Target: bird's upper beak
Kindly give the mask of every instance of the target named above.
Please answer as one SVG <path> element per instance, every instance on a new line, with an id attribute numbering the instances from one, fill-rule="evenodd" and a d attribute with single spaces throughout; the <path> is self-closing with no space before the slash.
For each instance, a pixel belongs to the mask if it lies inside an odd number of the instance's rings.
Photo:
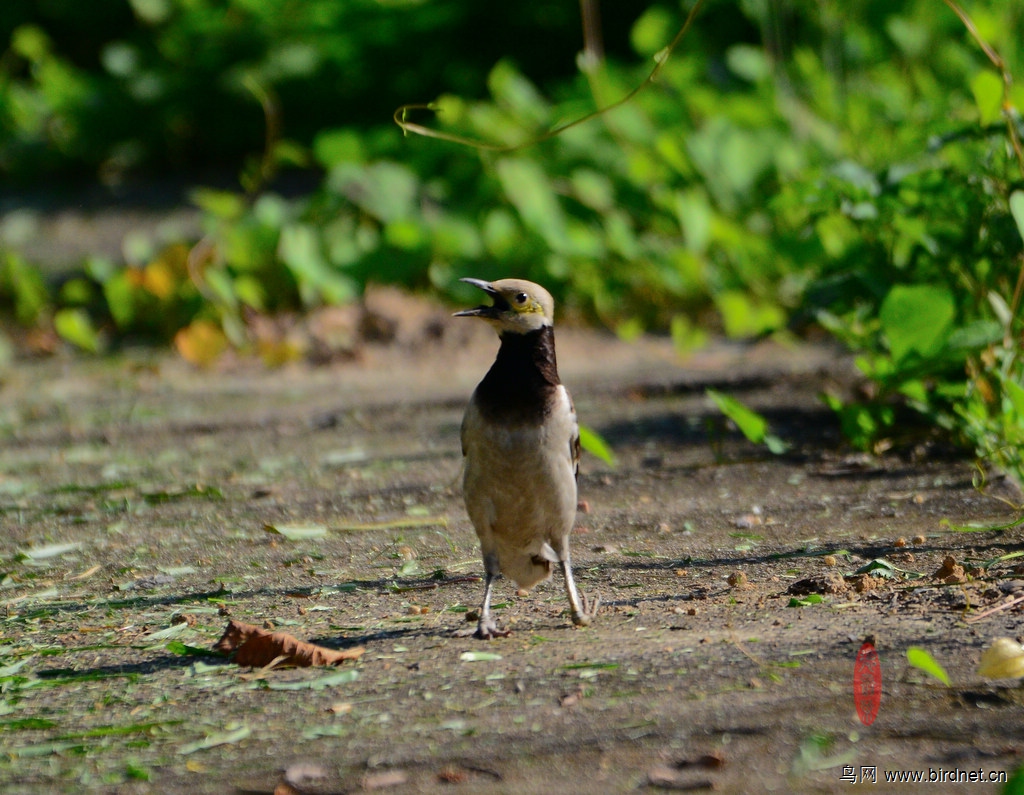
<path id="1" fill-rule="evenodd" d="M 504 300 L 499 291 L 495 289 L 491 283 L 483 280 L 472 278 L 462 278 L 460 281 L 470 284 L 482 290 L 490 296 L 494 301 L 494 305 L 483 305 L 470 309 L 460 311 L 453 314 L 456 317 L 469 317 L 496 318 L 503 308 Z"/>

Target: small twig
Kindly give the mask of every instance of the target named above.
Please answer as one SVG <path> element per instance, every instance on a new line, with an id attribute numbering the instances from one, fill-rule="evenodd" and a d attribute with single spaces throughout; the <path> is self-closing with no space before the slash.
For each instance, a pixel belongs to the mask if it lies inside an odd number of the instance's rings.
<path id="1" fill-rule="evenodd" d="M 1024 594 L 1010 600 L 985 610 L 965 619 L 967 623 L 974 623 L 1018 604 L 1024 602 Z"/>
<path id="2" fill-rule="evenodd" d="M 406 134 L 415 133 L 423 136 L 466 146 L 480 150 L 498 153 L 510 153 L 530 147 L 553 138 L 569 129 L 580 125 L 617 108 L 629 102 L 644 89 L 655 81 L 674 50 L 689 30 L 705 0 L 697 0 L 680 29 L 670 44 L 655 56 L 656 64 L 645 80 L 636 86 L 623 97 L 607 106 L 598 109 L 559 126 L 537 137 L 515 145 L 500 145 L 472 139 L 468 137 L 439 131 L 407 120 L 408 115 L 413 111 L 423 110 L 438 111 L 438 106 L 434 103 L 418 103 L 402 105 L 393 113 L 393 120 Z"/>

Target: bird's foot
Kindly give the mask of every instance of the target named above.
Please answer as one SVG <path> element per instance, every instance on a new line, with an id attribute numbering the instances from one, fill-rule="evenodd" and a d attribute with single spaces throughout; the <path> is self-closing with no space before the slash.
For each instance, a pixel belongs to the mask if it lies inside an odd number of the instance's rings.
<path id="1" fill-rule="evenodd" d="M 596 597 L 592 603 L 585 594 L 579 593 L 581 608 L 572 610 L 572 618 L 573 624 L 579 626 L 588 626 L 597 614 L 601 601 L 600 597 Z"/>
<path id="2" fill-rule="evenodd" d="M 499 637 L 507 637 L 511 634 L 511 630 L 504 630 L 499 628 L 493 618 L 489 616 L 485 616 L 480 618 L 474 638 L 489 640 Z"/>

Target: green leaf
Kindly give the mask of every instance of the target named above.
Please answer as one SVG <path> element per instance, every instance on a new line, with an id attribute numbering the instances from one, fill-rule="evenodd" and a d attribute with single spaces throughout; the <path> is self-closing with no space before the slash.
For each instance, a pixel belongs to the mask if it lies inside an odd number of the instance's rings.
<path id="1" fill-rule="evenodd" d="M 365 154 L 361 137 L 355 130 L 343 128 L 323 131 L 317 134 L 313 143 L 313 150 L 315 158 L 322 166 L 329 168 L 344 162 L 362 163 L 365 159 Z"/>
<path id="2" fill-rule="evenodd" d="M 982 126 L 987 126 L 999 120 L 1001 116 L 1001 111 L 1003 95 L 1003 83 L 1000 77 L 990 70 L 983 70 L 977 74 L 971 82 L 971 88 L 979 113 L 979 121 Z"/>
<path id="3" fill-rule="evenodd" d="M 734 74 L 751 82 L 757 83 L 771 77 L 772 67 L 762 48 L 744 44 L 735 44 L 726 53 L 726 61 L 729 68 Z"/>
<path id="4" fill-rule="evenodd" d="M 331 304 L 343 304 L 355 297 L 355 287 L 349 279 L 334 271 L 326 261 L 316 229 L 309 224 L 293 224 L 282 228 L 279 243 L 279 256 L 292 272 L 298 282 L 302 299 L 307 306 L 316 303 L 319 298 Z"/>
<path id="5" fill-rule="evenodd" d="M 713 389 L 707 389 L 706 393 L 713 401 L 722 413 L 732 420 L 747 439 L 756 444 L 762 443 L 767 432 L 768 424 L 764 417 L 746 406 L 734 398 Z"/>
<path id="6" fill-rule="evenodd" d="M 179 641 L 171 641 L 164 647 L 168 652 L 180 656 L 213 657 L 224 657 L 222 653 L 208 649 L 192 646 Z"/>
<path id="7" fill-rule="evenodd" d="M 367 213 L 385 224 L 398 219 L 414 219 L 420 217 L 417 202 L 420 187 L 417 175 L 406 166 L 391 161 L 379 161 L 367 166 L 360 165 L 350 162 L 340 162 L 331 169 L 328 179 L 328 186 L 334 191 L 346 197 Z"/>
<path id="8" fill-rule="evenodd" d="M 267 688 L 271 690 L 312 690 L 316 691 L 343 684 L 347 684 L 356 681 L 359 676 L 358 670 L 351 668 L 347 668 L 312 680 L 292 682 L 270 682 Z"/>
<path id="9" fill-rule="evenodd" d="M 1010 194 L 1009 201 L 1010 210 L 1022 239 L 1024 239 L 1024 191 L 1017 190 Z"/>
<path id="10" fill-rule="evenodd" d="M 148 643 L 160 640 L 167 640 L 188 632 L 191 628 L 187 622 L 182 621 L 181 623 L 173 624 L 161 630 L 155 631 L 143 636 L 139 641 Z"/>
<path id="11" fill-rule="evenodd" d="M 327 536 L 328 531 L 326 527 L 322 525 L 275 524 L 267 524 L 264 529 L 268 532 L 281 535 L 291 541 L 323 538 Z"/>
<path id="12" fill-rule="evenodd" d="M 665 7 L 654 5 L 647 9 L 635 22 L 630 33 L 631 43 L 635 51 L 642 56 L 653 56 L 661 50 L 670 42 L 677 24 L 670 11 Z"/>
<path id="13" fill-rule="evenodd" d="M 0 721 L 0 731 L 7 730 L 12 730 L 16 731 L 25 730 L 42 730 L 52 728 L 59 724 L 43 718 L 23 718 L 6 721 Z"/>
<path id="14" fill-rule="evenodd" d="M 790 607 L 804 607 L 824 602 L 824 597 L 819 594 L 810 594 L 802 598 L 792 597 L 787 606 Z"/>
<path id="15" fill-rule="evenodd" d="M 708 336 L 706 331 L 692 322 L 686 315 L 677 314 L 672 316 L 670 323 L 670 334 L 676 352 L 682 356 L 702 348 L 706 344 Z"/>
<path id="16" fill-rule="evenodd" d="M 178 750 L 178 754 L 185 755 L 191 754 L 197 751 L 204 750 L 222 745 L 236 743 L 248 737 L 251 733 L 251 729 L 247 726 L 243 725 L 235 729 L 212 735 L 209 735 L 203 739 L 181 746 Z"/>
<path id="17" fill-rule="evenodd" d="M 221 220 L 238 220 L 245 212 L 245 198 L 240 194 L 232 192 L 205 188 L 200 188 L 193 191 L 190 195 L 191 201 L 205 212 Z"/>
<path id="18" fill-rule="evenodd" d="M 768 432 L 768 422 L 763 416 L 747 407 L 739 401 L 732 397 L 713 389 L 709 389 L 705 392 L 715 403 L 721 412 L 733 421 L 746 438 L 754 444 L 765 444 L 773 454 L 782 454 L 789 450 L 789 445 L 780 438 Z"/>
<path id="19" fill-rule="evenodd" d="M 1024 795 L 1024 765 L 1021 765 L 1010 777 L 1000 792 L 1000 795 Z"/>
<path id="20" fill-rule="evenodd" d="M 135 320 L 135 288 L 132 284 L 126 271 L 122 270 L 111 277 L 103 283 L 103 291 L 108 310 L 114 321 L 121 330 L 125 329 Z"/>
<path id="21" fill-rule="evenodd" d="M 495 100 L 496 104 L 514 113 L 518 118 L 531 121 L 536 124 L 545 124 L 549 115 L 547 104 L 534 85 L 525 77 L 508 61 L 502 60 L 497 63 L 488 76 L 488 87 Z"/>
<path id="22" fill-rule="evenodd" d="M 460 660 L 466 662 L 478 662 L 497 661 L 502 659 L 502 655 L 493 652 L 471 651 L 465 651 L 460 656 Z"/>
<path id="23" fill-rule="evenodd" d="M 914 353 L 924 359 L 933 356 L 939 352 L 949 337 L 956 311 L 954 299 L 950 291 L 944 287 L 929 285 L 897 285 L 892 288 L 882 304 L 879 314 L 882 328 L 888 341 L 890 351 L 895 362 L 901 363 Z"/>
<path id="24" fill-rule="evenodd" d="M 908 663 L 912 666 L 921 670 L 940 681 L 948 687 L 950 686 L 950 681 L 948 675 L 942 667 L 932 656 L 929 652 L 919 647 L 909 647 L 906 652 Z"/>
<path id="25" fill-rule="evenodd" d="M 32 267 L 19 256 L 13 253 L 7 253 L 5 266 L 0 273 L 0 288 L 8 286 L 14 297 L 15 313 L 18 322 L 28 326 L 37 322 L 50 302 L 50 297 L 44 280 L 38 269 Z"/>
<path id="26" fill-rule="evenodd" d="M 98 353 L 100 348 L 100 339 L 87 312 L 83 309 L 61 309 L 54 315 L 54 327 L 60 337 L 79 348 L 91 353 Z"/>
<path id="27" fill-rule="evenodd" d="M 560 251 L 567 247 L 566 221 L 563 211 L 547 175 L 537 162 L 520 157 L 508 157 L 497 161 L 496 170 L 504 192 L 521 217 L 525 225 L 537 232 L 552 249 Z"/>
<path id="28" fill-rule="evenodd" d="M 78 551 L 82 546 L 80 542 L 72 542 L 68 543 L 59 543 L 21 550 L 19 550 L 19 556 L 35 561 L 39 561 L 62 556 L 70 552 Z"/>
<path id="29" fill-rule="evenodd" d="M 752 337 L 775 330 L 783 326 L 785 322 L 785 315 L 782 309 L 775 304 L 759 302 L 748 293 L 740 290 L 724 290 L 714 296 L 715 304 L 721 314 L 726 333 L 731 338 L 739 338 Z"/>
<path id="30" fill-rule="evenodd" d="M 1019 422 L 1024 421 L 1024 386 L 1009 379 L 1001 380 L 1004 398 L 1004 410 L 1011 421 Z"/>
<path id="31" fill-rule="evenodd" d="M 615 467 L 617 462 L 613 452 L 611 448 L 603 438 L 589 427 L 581 424 L 579 427 L 580 445 L 586 451 L 610 466 Z"/>

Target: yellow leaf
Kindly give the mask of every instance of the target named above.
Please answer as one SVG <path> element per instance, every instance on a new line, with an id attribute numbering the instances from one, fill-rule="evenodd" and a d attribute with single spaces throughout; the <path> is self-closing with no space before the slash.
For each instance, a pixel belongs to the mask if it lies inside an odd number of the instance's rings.
<path id="1" fill-rule="evenodd" d="M 996 679 L 1024 677 L 1024 646 L 1009 638 L 1001 637 L 996 639 L 990 647 L 983 652 L 978 668 L 978 674 L 984 677 Z"/>
<path id="2" fill-rule="evenodd" d="M 257 347 L 260 357 L 268 367 L 279 367 L 292 362 L 301 360 L 305 353 L 305 347 L 300 339 L 294 338 L 286 338 L 277 340 L 260 340 Z"/>
<path id="3" fill-rule="evenodd" d="M 201 367 L 207 367 L 213 364 L 228 347 L 228 341 L 224 333 L 218 325 L 208 320 L 198 320 L 182 329 L 175 335 L 174 344 L 179 353 L 186 361 Z"/>
<path id="4" fill-rule="evenodd" d="M 163 260 L 155 260 L 145 267 L 143 275 L 143 284 L 146 290 L 162 300 L 166 299 L 172 295 L 176 287 L 174 275 L 170 267 Z"/>

